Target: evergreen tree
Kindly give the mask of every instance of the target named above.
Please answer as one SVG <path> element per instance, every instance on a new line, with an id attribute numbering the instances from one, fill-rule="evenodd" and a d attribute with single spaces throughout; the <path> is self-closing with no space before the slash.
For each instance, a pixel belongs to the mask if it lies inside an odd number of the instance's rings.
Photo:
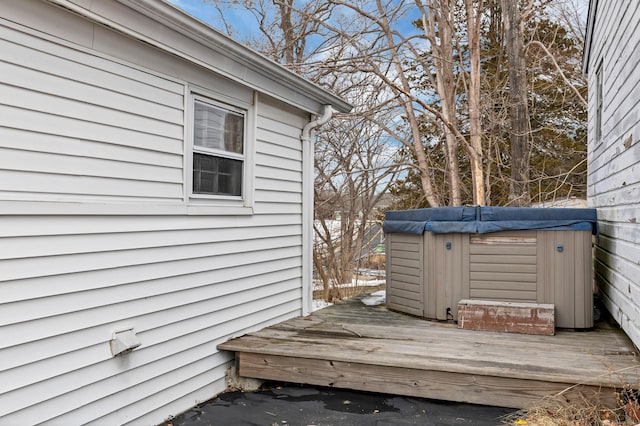
<path id="1" fill-rule="evenodd" d="M 526 53 L 528 127 L 530 181 L 526 182 L 532 203 L 551 202 L 571 197 L 582 198 L 586 197 L 586 106 L 576 90 L 583 98 L 587 90 L 586 81 L 580 72 L 581 42 L 569 29 L 550 14 L 548 9 L 536 9 L 535 19 L 527 21 L 524 30 Z M 499 2 L 495 1 L 487 3 L 483 17 L 481 31 L 481 106 L 483 161 L 487 205 L 512 205 L 510 200 L 512 155 L 509 116 L 509 81 L 505 39 Z M 423 123 L 421 127 L 425 149 L 429 156 L 434 187 L 446 194 L 448 183 L 443 174 L 447 159 L 443 152 L 442 131 L 433 124 Z M 415 173 L 410 169 L 403 178 L 395 182 L 391 190 L 397 201 L 391 208 L 428 207 L 420 193 Z M 459 148 L 460 179 L 462 183 L 462 204 L 472 204 L 471 175 L 466 151 Z M 468 117 L 465 96 L 459 96 L 457 100 L 459 104 L 457 120 L 468 136 Z M 462 65 L 457 68 L 457 80 L 460 85 L 465 84 L 465 62 L 468 53 L 462 49 L 455 55 Z M 411 152 L 403 151 L 407 163 L 412 161 Z M 458 93 L 465 93 L 462 87 Z"/>

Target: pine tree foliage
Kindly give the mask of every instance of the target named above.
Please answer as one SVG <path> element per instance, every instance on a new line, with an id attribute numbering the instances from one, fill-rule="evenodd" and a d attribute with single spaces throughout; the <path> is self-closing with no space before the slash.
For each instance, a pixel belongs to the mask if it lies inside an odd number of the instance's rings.
<path id="1" fill-rule="evenodd" d="M 536 17 L 524 23 L 528 88 L 530 192 L 532 203 L 551 203 L 569 198 L 586 198 L 586 129 L 587 107 L 576 94 L 575 89 L 585 98 L 587 90 L 586 81 L 580 70 L 580 61 L 582 54 L 582 42 L 571 29 L 553 14 L 554 10 L 540 5 L 529 14 Z M 510 205 L 509 192 L 512 165 L 509 129 L 509 80 L 501 13 L 499 2 L 488 2 L 485 9 L 482 29 L 481 76 L 482 119 L 486 198 L 488 205 Z M 446 164 L 446 157 L 442 155 L 442 136 L 438 128 L 424 124 L 424 144 L 430 156 L 435 185 L 445 194 L 447 181 L 441 176 Z M 428 207 L 421 195 L 415 172 L 409 172 L 390 189 L 397 198 L 396 208 Z M 470 190 L 471 179 L 465 151 L 460 149 L 459 158 L 464 204 L 473 204 Z M 468 117 L 464 106 L 465 98 L 461 96 L 458 121 L 464 124 Z M 404 155 L 410 160 L 411 152 L 403 151 Z M 548 52 L 540 48 L 538 42 L 547 48 Z M 573 88 L 566 83 L 564 77 L 571 82 Z M 464 58 L 466 53 L 462 50 L 459 55 Z M 557 67 L 562 70 L 563 78 Z"/>

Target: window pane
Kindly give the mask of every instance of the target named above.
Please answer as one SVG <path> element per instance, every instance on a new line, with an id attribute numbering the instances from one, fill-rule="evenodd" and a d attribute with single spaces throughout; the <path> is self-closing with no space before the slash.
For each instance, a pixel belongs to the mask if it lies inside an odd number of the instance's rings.
<path id="1" fill-rule="evenodd" d="M 213 149 L 222 150 L 239 154 L 243 154 L 244 134 L 244 115 L 209 104 L 195 100 L 194 117 L 194 145 Z"/>
<path id="2" fill-rule="evenodd" d="M 221 195 L 242 196 L 243 161 L 195 153 L 193 155 L 193 192 L 198 194 Z"/>
<path id="3" fill-rule="evenodd" d="M 595 128 L 595 141 L 600 142 L 602 138 L 602 119 L 603 97 L 602 65 L 601 62 L 596 71 L 596 105 Z"/>
<path id="4" fill-rule="evenodd" d="M 243 147 L 244 137 L 243 133 L 244 129 L 244 118 L 242 115 L 231 112 L 227 112 L 225 116 L 225 150 L 236 153 L 241 154 L 243 153 Z"/>

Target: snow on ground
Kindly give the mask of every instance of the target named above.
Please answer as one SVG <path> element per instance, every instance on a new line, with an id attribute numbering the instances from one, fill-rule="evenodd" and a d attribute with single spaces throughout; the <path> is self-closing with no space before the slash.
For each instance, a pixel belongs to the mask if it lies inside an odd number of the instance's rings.
<path id="1" fill-rule="evenodd" d="M 383 304 L 386 302 L 386 290 L 380 290 L 364 297 L 360 300 L 366 305 L 371 306 Z"/>
<path id="2" fill-rule="evenodd" d="M 386 303 L 386 290 L 380 290 L 365 296 L 361 300 L 365 305 L 372 306 L 378 305 Z M 324 301 L 323 299 L 314 299 L 312 302 L 312 311 L 316 311 L 323 308 L 333 305 L 332 303 Z"/>
<path id="3" fill-rule="evenodd" d="M 333 286 L 342 289 L 352 289 L 358 291 L 358 292 L 365 291 L 366 287 L 378 287 L 387 283 L 385 279 L 373 279 L 369 280 L 355 279 L 352 282 Z M 362 298 L 363 303 L 370 306 L 384 304 L 386 301 L 386 290 L 381 290 L 370 294 Z M 312 312 L 332 305 L 332 303 L 327 302 L 320 298 L 321 299 L 313 299 L 312 304 Z M 318 280 L 314 280 L 314 291 L 318 291 L 322 290 L 322 283 Z M 348 298 L 359 294 L 352 291 L 348 291 L 347 294 L 342 295 Z"/>
<path id="4" fill-rule="evenodd" d="M 354 279 L 349 285 L 348 283 L 337 285 L 334 284 L 334 287 L 344 288 L 363 287 L 373 287 L 382 285 L 386 283 L 386 279 L 372 280 L 361 280 L 363 279 L 358 280 Z M 322 290 L 323 288 L 322 282 L 319 280 L 314 280 L 314 290 Z"/>
<path id="5" fill-rule="evenodd" d="M 316 311 L 318 310 L 332 305 L 332 303 L 327 302 L 322 299 L 313 299 L 312 304 L 312 311 Z"/>

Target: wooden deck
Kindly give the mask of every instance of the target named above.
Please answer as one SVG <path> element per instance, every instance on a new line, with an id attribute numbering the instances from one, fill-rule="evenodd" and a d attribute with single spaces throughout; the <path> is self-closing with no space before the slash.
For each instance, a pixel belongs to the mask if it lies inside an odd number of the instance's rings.
<path id="1" fill-rule="evenodd" d="M 519 408 L 527 407 L 544 396 L 560 393 L 567 399 L 600 396 L 600 400 L 610 405 L 615 404 L 615 392 L 625 387 L 637 388 L 640 383 L 640 366 L 634 346 L 621 330 L 604 325 L 587 332 L 560 331 L 554 336 L 542 336 L 461 330 L 454 324 L 428 321 L 389 311 L 383 306 L 365 306 L 357 298 L 316 312 L 307 317 L 299 317 L 229 341 L 218 346 L 222 350 L 235 351 L 240 375 L 255 378 L 353 389 L 464 402 Z"/>

